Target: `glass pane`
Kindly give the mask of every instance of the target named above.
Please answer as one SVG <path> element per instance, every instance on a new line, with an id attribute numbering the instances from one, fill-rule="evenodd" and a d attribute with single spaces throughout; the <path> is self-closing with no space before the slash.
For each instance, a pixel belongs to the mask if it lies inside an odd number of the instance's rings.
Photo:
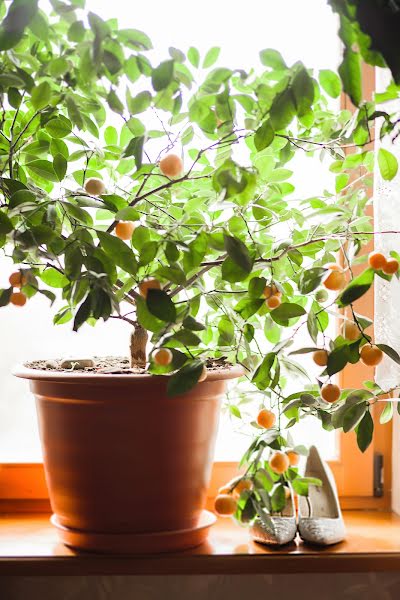
<path id="1" fill-rule="evenodd" d="M 156 48 L 152 53 L 153 62 L 165 57 L 169 45 L 180 48 L 197 47 L 203 57 L 210 46 L 221 46 L 221 64 L 248 69 L 259 63 L 258 52 L 267 47 L 278 49 L 289 64 L 301 59 L 309 68 L 336 68 L 339 57 L 339 44 L 337 36 L 337 22 L 325 0 L 265 2 L 250 0 L 244 3 L 237 0 L 204 0 L 198 5 L 190 5 L 186 0 L 154 1 L 140 7 L 125 0 L 89 0 L 86 6 L 106 18 L 118 18 L 125 28 L 141 29 L 150 35 Z M 15 379 L 11 374 L 12 367 L 28 359 L 67 356 L 79 350 L 79 355 L 123 355 L 128 344 L 129 328 L 118 321 L 98 324 L 95 329 L 85 325 L 79 334 L 71 333 L 69 325 L 54 327 L 49 316 L 48 301 L 43 297 L 36 296 L 22 309 L 7 307 L 0 310 L 1 359 L 0 364 L 0 462 L 39 461 L 41 456 L 34 411 L 34 402 L 25 381 Z M 318 160 L 300 157 L 291 166 L 296 174 L 294 180 L 299 196 L 311 196 L 328 187 L 332 177 Z M 216 460 L 238 460 L 248 443 L 248 436 L 236 431 L 235 418 L 223 414 L 216 452 Z M 295 433 L 295 439 L 308 443 L 317 443 L 327 459 L 334 457 L 338 450 L 335 436 L 321 431 L 319 423 L 310 421 L 301 425 Z M 13 265 L 9 259 L 0 259 L 0 287 L 5 287 Z"/>

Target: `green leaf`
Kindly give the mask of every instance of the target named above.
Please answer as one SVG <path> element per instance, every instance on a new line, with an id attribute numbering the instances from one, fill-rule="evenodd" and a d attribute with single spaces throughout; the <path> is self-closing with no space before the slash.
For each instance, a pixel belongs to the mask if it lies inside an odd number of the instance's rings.
<path id="1" fill-rule="evenodd" d="M 195 331 L 199 331 L 204 330 L 207 328 L 201 323 L 200 323 L 190 316 L 187 316 L 183 321 L 183 326 L 188 329 Z"/>
<path id="2" fill-rule="evenodd" d="M 289 126 L 296 114 L 296 106 L 294 97 L 290 87 L 288 87 L 281 93 L 274 98 L 270 111 L 270 119 L 273 129 L 277 131 L 284 129 Z"/>
<path id="3" fill-rule="evenodd" d="M 307 328 L 310 336 L 314 343 L 317 343 L 318 333 L 319 327 L 318 329 L 318 324 L 317 317 L 314 311 L 310 310 L 308 314 L 307 321 Z"/>
<path id="4" fill-rule="evenodd" d="M 368 267 L 365 271 L 353 279 L 343 291 L 338 298 L 337 303 L 339 307 L 343 307 L 347 306 L 356 300 L 364 295 L 370 288 L 374 280 L 375 271 Z"/>
<path id="5" fill-rule="evenodd" d="M 398 171 L 398 163 L 396 157 L 390 152 L 384 148 L 380 148 L 378 152 L 378 156 L 377 158 L 380 172 L 384 180 L 392 180 L 396 175 Z"/>
<path id="6" fill-rule="evenodd" d="M 224 234 L 224 243 L 225 249 L 231 259 L 245 272 L 250 273 L 252 269 L 253 265 L 253 260 L 250 255 L 248 249 L 242 241 L 235 237 Z"/>
<path id="7" fill-rule="evenodd" d="M 298 117 L 301 117 L 307 114 L 310 110 L 314 100 L 314 86 L 313 81 L 304 66 L 301 63 L 297 65 L 291 85 L 292 93 L 293 91 L 294 101 Z"/>
<path id="8" fill-rule="evenodd" d="M 107 102 L 111 110 L 121 115 L 123 114 L 124 110 L 124 106 L 118 96 L 114 90 L 110 90 L 110 91 L 107 96 Z"/>
<path id="9" fill-rule="evenodd" d="M 157 68 L 153 70 L 151 79 L 153 88 L 157 92 L 162 90 L 166 88 L 170 84 L 173 79 L 174 73 L 174 60 L 169 60 L 161 63 Z"/>
<path id="10" fill-rule="evenodd" d="M 102 247 L 105 252 L 115 263 L 117 265 L 131 275 L 135 275 L 137 271 L 137 261 L 132 251 L 127 244 L 118 238 L 108 233 L 98 232 L 98 236 Z"/>
<path id="11" fill-rule="evenodd" d="M 64 288 L 68 283 L 68 279 L 64 275 L 54 268 L 50 267 L 51 268 L 46 269 L 41 273 L 40 277 L 43 282 L 51 287 L 56 288 Z"/>
<path id="12" fill-rule="evenodd" d="M 140 214 L 135 208 L 131 207 L 128 206 L 118 211 L 115 216 L 115 220 L 130 221 L 138 221 L 140 218 Z"/>
<path id="13" fill-rule="evenodd" d="M 65 158 L 60 154 L 56 154 L 53 160 L 53 167 L 59 181 L 63 180 L 66 174 L 67 170 L 67 162 Z"/>
<path id="14" fill-rule="evenodd" d="M 287 68 L 286 64 L 281 55 L 277 50 L 271 49 L 265 49 L 260 52 L 260 58 L 262 65 L 270 67 L 275 70 L 282 70 Z"/>
<path id="15" fill-rule="evenodd" d="M 72 123 L 66 117 L 60 116 L 59 117 L 52 119 L 46 123 L 45 130 L 54 138 L 62 138 L 70 134 L 72 130 Z"/>
<path id="16" fill-rule="evenodd" d="M 21 39 L 25 29 L 33 19 L 37 13 L 38 7 L 38 0 L 14 0 L 9 7 L 7 14 L 0 26 L 0 50 L 8 50 L 17 44 Z"/>
<path id="17" fill-rule="evenodd" d="M 351 100 L 355 106 L 359 106 L 362 100 L 362 85 L 361 66 L 360 55 L 349 48 L 345 48 L 342 62 L 338 69 L 342 82 L 344 91 L 348 94 Z"/>
<path id="18" fill-rule="evenodd" d="M 81 326 L 87 321 L 91 314 L 92 301 L 90 295 L 88 295 L 84 302 L 80 306 L 75 316 L 73 327 L 73 331 L 78 331 Z"/>
<path id="19" fill-rule="evenodd" d="M 197 68 L 199 67 L 200 59 L 200 55 L 198 49 L 194 47 L 190 47 L 188 52 L 187 55 L 190 62 L 193 66 Z"/>
<path id="20" fill-rule="evenodd" d="M 176 373 L 169 378 L 167 389 L 168 396 L 173 396 L 185 393 L 191 390 L 197 383 L 203 371 L 203 363 L 198 359 L 190 362 L 185 365 Z"/>
<path id="21" fill-rule="evenodd" d="M 271 507 L 273 512 L 280 512 L 285 508 L 286 502 L 285 487 L 280 483 L 275 489 L 271 497 Z"/>
<path id="22" fill-rule="evenodd" d="M 10 301 L 11 295 L 13 292 L 13 287 L 11 287 L 7 289 L 0 289 L 0 307 L 2 307 L 8 305 Z"/>
<path id="23" fill-rule="evenodd" d="M 374 425 L 373 420 L 369 411 L 367 411 L 359 424 L 357 428 L 357 442 L 359 449 L 364 453 L 369 446 L 371 442 L 373 437 Z"/>
<path id="24" fill-rule="evenodd" d="M 297 304 L 284 302 L 279 306 L 275 309 L 271 311 L 271 316 L 274 321 L 278 322 L 285 321 L 292 318 L 296 318 L 306 314 L 305 309 L 301 306 Z"/>
<path id="25" fill-rule="evenodd" d="M 389 346 L 385 344 L 376 344 L 377 347 L 399 365 L 400 365 L 400 357 L 398 353 L 392 348 Z"/>
<path id="26" fill-rule="evenodd" d="M 51 89 L 49 83 L 45 81 L 31 90 L 31 101 L 34 108 L 37 111 L 42 109 L 48 105 L 51 98 Z"/>
<path id="27" fill-rule="evenodd" d="M 267 120 L 259 127 L 254 136 L 254 143 L 257 150 L 260 151 L 266 148 L 271 144 L 274 139 L 275 135 L 274 131 L 269 120 Z"/>
<path id="28" fill-rule="evenodd" d="M 203 61 L 203 68 L 208 68 L 214 65 L 215 63 L 218 59 L 220 52 L 221 49 L 218 47 L 211 47 L 206 54 L 206 55 Z"/>
<path id="29" fill-rule="evenodd" d="M 227 316 L 223 316 L 218 323 L 218 333 L 219 331 L 218 345 L 227 346 L 231 345 L 234 339 L 234 331 L 235 333 L 234 323 Z"/>
<path id="30" fill-rule="evenodd" d="M 39 159 L 26 163 L 26 167 L 31 171 L 43 179 L 55 182 L 60 181 L 55 171 L 52 163 L 46 160 Z"/>
<path id="31" fill-rule="evenodd" d="M 346 433 L 355 429 L 360 422 L 364 417 L 365 414 L 368 409 L 368 404 L 364 401 L 353 406 L 346 411 L 343 418 L 343 431 Z"/>
<path id="32" fill-rule="evenodd" d="M 146 303 L 147 307 L 151 314 L 164 321 L 170 323 L 175 322 L 176 318 L 176 309 L 174 304 L 169 295 L 165 291 L 156 289 L 149 289 L 147 295 L 146 299 Z"/>
<path id="33" fill-rule="evenodd" d="M 198 346 L 201 342 L 200 338 L 190 330 L 181 329 L 175 333 L 171 338 L 177 340 L 185 346 Z"/>
<path id="34" fill-rule="evenodd" d="M 123 156 L 124 157 L 134 156 L 136 167 L 138 171 L 142 166 L 143 150 L 145 140 L 144 136 L 131 139 L 124 151 Z"/>
<path id="35" fill-rule="evenodd" d="M 243 298 L 235 307 L 235 311 L 239 313 L 244 320 L 248 319 L 260 309 L 265 303 L 265 299 L 261 299 Z"/>
<path id="36" fill-rule="evenodd" d="M 271 380 L 271 370 L 276 358 L 276 354 L 273 352 L 269 352 L 264 358 L 263 360 L 256 370 L 253 376 L 252 381 L 257 387 L 258 389 L 263 390 L 267 388 L 270 384 Z"/>
<path id="37" fill-rule="evenodd" d="M 387 401 L 385 406 L 380 416 L 380 422 L 381 424 L 385 424 L 391 420 L 393 416 L 394 409 L 394 405 L 393 401 Z"/>
<path id="38" fill-rule="evenodd" d="M 132 98 L 127 98 L 127 104 L 130 114 L 137 114 L 145 111 L 150 105 L 152 99 L 151 94 L 147 91 L 143 91 Z"/>
<path id="39" fill-rule="evenodd" d="M 5 234 L 9 233 L 13 230 L 13 226 L 11 221 L 7 215 L 4 212 L 0 210 L 0 234 Z"/>
<path id="40" fill-rule="evenodd" d="M 321 86 L 327 94 L 333 98 L 339 97 L 341 92 L 341 83 L 340 79 L 337 74 L 333 71 L 329 70 L 321 70 L 319 73 L 319 79 Z"/>
<path id="41" fill-rule="evenodd" d="M 299 283 L 299 291 L 303 294 L 308 294 L 315 290 L 320 284 L 326 272 L 326 269 L 319 267 L 313 267 L 315 268 L 308 269 L 301 272 Z"/>
<path id="42" fill-rule="evenodd" d="M 336 373 L 342 371 L 343 369 L 349 361 L 349 350 L 347 345 L 343 345 L 336 348 L 328 354 L 327 371 L 328 375 L 331 376 Z"/>

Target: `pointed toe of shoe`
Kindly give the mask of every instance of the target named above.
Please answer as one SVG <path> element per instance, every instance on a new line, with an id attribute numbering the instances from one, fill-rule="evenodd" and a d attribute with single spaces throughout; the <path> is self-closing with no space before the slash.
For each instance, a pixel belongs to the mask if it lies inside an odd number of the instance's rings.
<path id="1" fill-rule="evenodd" d="M 260 519 L 256 519 L 256 520 L 250 529 L 251 538 L 255 541 L 270 545 L 283 545 L 292 542 L 296 536 L 297 528 L 295 517 L 273 517 L 271 519 L 273 528 L 267 528 Z"/>
<path id="2" fill-rule="evenodd" d="M 298 525 L 299 532 L 302 539 L 307 542 L 318 545 L 330 545 L 338 543 L 345 539 L 346 535 L 343 519 L 341 517 L 337 518 L 301 518 Z"/>

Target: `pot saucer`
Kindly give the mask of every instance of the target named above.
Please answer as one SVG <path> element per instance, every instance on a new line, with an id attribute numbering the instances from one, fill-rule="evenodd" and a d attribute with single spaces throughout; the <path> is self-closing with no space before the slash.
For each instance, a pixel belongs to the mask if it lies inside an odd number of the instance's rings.
<path id="1" fill-rule="evenodd" d="M 66 545 L 76 550 L 106 554 L 144 554 L 181 551 L 198 546 L 206 541 L 210 528 L 216 521 L 215 515 L 209 511 L 203 510 L 197 526 L 189 529 L 171 531 L 144 533 L 105 533 L 89 532 L 65 527 L 59 523 L 56 515 L 52 515 L 51 522 L 57 529 L 60 540 Z"/>

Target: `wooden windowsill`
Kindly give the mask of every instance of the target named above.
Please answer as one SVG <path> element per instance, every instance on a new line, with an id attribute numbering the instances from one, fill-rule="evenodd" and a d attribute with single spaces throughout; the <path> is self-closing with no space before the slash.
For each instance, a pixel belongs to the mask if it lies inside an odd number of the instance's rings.
<path id="1" fill-rule="evenodd" d="M 144 556 L 105 556 L 89 554 L 78 554 L 58 542 L 56 532 L 49 522 L 49 516 L 41 514 L 0 514 L 0 575 L 37 575 L 150 574 L 155 575 L 176 574 L 241 574 L 264 573 L 394 571 L 400 571 L 400 517 L 395 514 L 363 511 L 347 511 L 345 515 L 348 536 L 346 542 L 327 548 L 317 548 L 308 546 L 299 541 L 279 549 L 270 549 L 249 540 L 247 530 L 236 525 L 230 520 L 220 519 L 212 529 L 207 543 L 193 550 L 179 553 Z"/>

